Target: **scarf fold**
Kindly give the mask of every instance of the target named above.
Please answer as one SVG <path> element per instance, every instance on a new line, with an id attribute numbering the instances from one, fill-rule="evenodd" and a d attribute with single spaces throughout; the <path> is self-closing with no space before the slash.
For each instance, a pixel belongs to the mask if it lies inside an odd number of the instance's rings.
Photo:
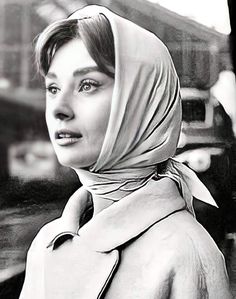
<path id="1" fill-rule="evenodd" d="M 178 186 L 190 212 L 194 214 L 192 202 L 193 196 L 209 204 L 217 206 L 206 187 L 199 180 L 194 172 L 184 165 L 172 159 L 177 147 L 181 125 L 181 105 L 179 81 L 169 52 L 164 44 L 152 33 L 125 19 L 102 6 L 90 5 L 73 13 L 69 18 L 82 20 L 95 17 L 99 14 L 103 14 L 110 23 L 114 38 L 115 54 L 115 80 L 111 106 L 111 111 L 107 130 L 101 151 L 97 161 L 89 170 L 75 169 L 81 182 L 86 190 L 97 196 L 114 201 L 117 201 L 146 185 L 150 180 L 166 176 L 177 182 Z M 158 174 L 158 165 L 165 161 L 167 162 L 166 171 Z M 154 184 L 150 184 L 153 189 Z"/>

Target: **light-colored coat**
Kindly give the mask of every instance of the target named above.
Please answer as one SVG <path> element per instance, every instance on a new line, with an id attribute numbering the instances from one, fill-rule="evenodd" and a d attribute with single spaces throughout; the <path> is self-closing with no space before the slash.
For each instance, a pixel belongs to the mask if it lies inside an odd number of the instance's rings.
<path id="1" fill-rule="evenodd" d="M 25 283 L 21 294 L 20 299 L 93 299 L 97 298 L 122 299 L 225 299 L 231 298 L 225 266 L 224 259 L 214 242 L 205 230 L 185 208 L 185 203 L 179 194 L 175 183 L 166 178 L 158 181 L 159 187 L 155 195 L 142 198 L 133 197 L 119 201 L 96 215 L 87 223 L 78 230 L 82 217 L 87 208 L 86 197 L 81 190 L 74 194 L 69 201 L 61 218 L 54 221 L 43 227 L 33 242 L 28 254 Z"/>

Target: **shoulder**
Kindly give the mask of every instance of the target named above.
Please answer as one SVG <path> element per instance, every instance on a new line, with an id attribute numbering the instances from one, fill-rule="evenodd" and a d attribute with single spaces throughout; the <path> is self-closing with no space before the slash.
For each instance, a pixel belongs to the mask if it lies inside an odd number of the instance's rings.
<path id="1" fill-rule="evenodd" d="M 149 247 L 165 258 L 169 254 L 169 259 L 173 264 L 180 265 L 187 265 L 191 262 L 200 263 L 204 262 L 204 265 L 211 264 L 216 264 L 224 262 L 222 254 L 213 240 L 206 230 L 202 226 L 188 211 L 179 211 L 159 221 L 152 226 L 140 237 L 144 243 L 149 244 Z"/>
<path id="2" fill-rule="evenodd" d="M 30 249 L 30 251 L 36 250 L 38 248 L 46 248 L 52 240 L 60 234 L 65 232 L 69 232 L 76 231 L 82 218 L 80 217 L 84 217 L 84 211 L 90 206 L 90 202 L 87 196 L 87 191 L 80 187 L 70 198 L 67 203 L 63 211 L 62 216 L 52 221 L 45 224 L 39 231 L 32 243 Z"/>
<path id="3" fill-rule="evenodd" d="M 195 298 L 195 294 L 201 294 L 201 296 L 209 296 L 209 298 L 231 298 L 228 279 L 224 257 L 212 238 L 197 220 L 187 211 L 181 211 L 183 212 L 178 212 L 168 217 L 160 223 L 155 225 L 154 230 L 154 235 L 158 236 L 157 230 L 160 230 L 167 240 L 165 246 L 162 241 L 159 243 L 163 253 L 162 259 L 165 259 L 165 254 L 164 247 L 168 246 L 167 251 L 169 255 L 169 272 L 172 276 L 172 285 L 174 293 L 178 294 L 180 298 Z M 180 287 L 183 283 L 185 287 Z"/>
<path id="4" fill-rule="evenodd" d="M 140 237 L 147 245 L 142 247 L 142 252 L 144 252 L 145 259 L 149 258 L 153 273 L 158 278 L 161 270 L 162 275 L 165 275 L 165 280 L 172 284 L 176 293 L 180 293 L 180 298 L 196 298 L 192 295 L 201 293 L 209 292 L 210 298 L 230 298 L 229 293 L 228 279 L 223 255 L 211 237 L 206 231 L 188 211 L 181 211 L 173 214 L 158 222 L 151 227 Z M 219 294 L 228 294 L 224 296 L 212 297 L 216 289 Z"/>
<path id="5" fill-rule="evenodd" d="M 34 253 L 39 250 L 45 249 L 55 236 L 60 232 L 61 220 L 62 219 L 58 218 L 47 223 L 41 228 L 36 236 L 32 242 L 28 252 L 28 256 L 29 255 L 32 253 Z"/>

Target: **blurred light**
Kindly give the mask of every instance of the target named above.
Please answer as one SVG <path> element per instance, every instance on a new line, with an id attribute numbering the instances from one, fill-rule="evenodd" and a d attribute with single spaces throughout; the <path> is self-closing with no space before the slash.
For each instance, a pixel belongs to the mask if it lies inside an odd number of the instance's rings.
<path id="1" fill-rule="evenodd" d="M 2 78 L 4 77 L 0 78 L 0 89 L 9 89 L 11 86 L 11 82 L 6 78 Z"/>
<path id="2" fill-rule="evenodd" d="M 223 154 L 223 150 L 222 148 L 212 147 L 204 147 L 206 148 L 202 148 L 190 150 L 183 152 L 175 157 L 175 159 L 183 163 L 189 164 L 187 165 L 197 172 L 204 172 L 208 170 L 210 168 L 211 164 L 211 156 L 219 155 Z"/>
<path id="3" fill-rule="evenodd" d="M 9 173 L 12 177 L 16 176 L 26 180 L 30 180 L 38 178 L 54 178 L 56 169 L 56 161 L 54 151 L 50 142 L 41 140 L 37 140 L 35 141 L 24 141 L 20 143 L 11 145 L 9 149 Z"/>
<path id="4" fill-rule="evenodd" d="M 190 155 L 189 156 L 188 163 L 191 168 L 197 172 L 203 172 L 207 171 L 210 167 L 211 163 L 211 158 L 210 154 L 205 151 L 201 149 L 197 150 L 196 150 Z"/>
<path id="5" fill-rule="evenodd" d="M 175 156 L 175 159 L 179 161 L 180 162 L 188 164 L 191 168 L 197 172 L 203 172 L 209 169 L 209 168 L 211 164 L 211 156 L 218 156 L 223 154 L 224 150 L 223 148 L 213 147 L 204 147 L 202 148 L 185 151 L 180 154 Z"/>
<path id="6" fill-rule="evenodd" d="M 236 137 L 236 100 L 235 102 L 236 96 L 236 81 L 235 74 L 231 71 L 227 70 L 223 70 L 219 75 L 219 79 L 211 89 L 211 93 L 213 97 L 214 97 L 221 103 L 224 108 L 225 112 L 229 115 L 232 121 L 232 125 L 235 137 Z"/>
<path id="7" fill-rule="evenodd" d="M 164 7 L 173 11 L 179 14 L 190 18 L 204 25 L 214 29 L 220 32 L 225 34 L 229 34 L 231 29 L 230 26 L 229 15 L 228 8 L 226 0 L 197 0 L 199 1 L 180 0 L 176 1 L 172 0 L 148 0 L 149 2 L 158 3 Z"/>

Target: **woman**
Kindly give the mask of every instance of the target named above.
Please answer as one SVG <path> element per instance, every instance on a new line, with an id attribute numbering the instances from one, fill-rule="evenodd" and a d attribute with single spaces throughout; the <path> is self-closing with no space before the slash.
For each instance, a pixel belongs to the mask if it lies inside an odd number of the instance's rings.
<path id="1" fill-rule="evenodd" d="M 83 185 L 69 200 L 61 217 L 43 227 L 33 242 L 28 253 L 25 283 L 20 298 L 71 298 L 91 299 L 98 298 L 173 298 L 185 299 L 204 298 L 231 298 L 223 256 L 209 235 L 195 219 L 192 203 L 192 195 L 214 205 L 214 202 L 207 190 L 187 167 L 171 159 L 175 152 L 180 130 L 181 114 L 178 79 L 170 55 L 161 41 L 151 33 L 100 6 L 88 6 L 71 15 L 68 19 L 57 22 L 46 28 L 37 41 L 36 50 L 36 59 L 46 83 L 46 119 L 51 140 L 60 163 L 74 169 Z"/>

